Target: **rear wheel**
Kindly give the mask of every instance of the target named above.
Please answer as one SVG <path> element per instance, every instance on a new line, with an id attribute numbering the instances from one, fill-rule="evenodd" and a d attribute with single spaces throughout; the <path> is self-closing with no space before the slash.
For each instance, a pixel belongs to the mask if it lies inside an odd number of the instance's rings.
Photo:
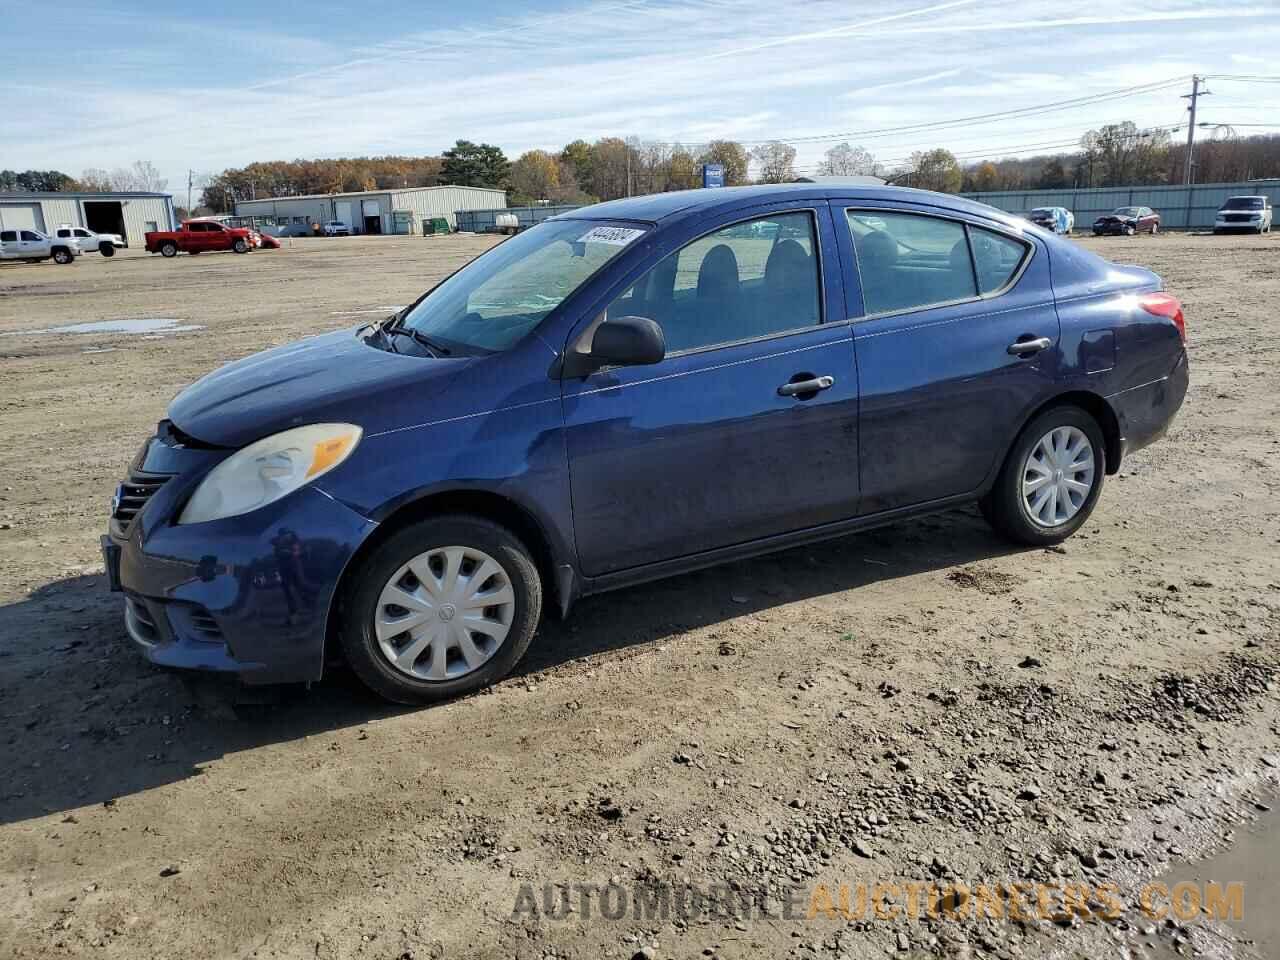
<path id="1" fill-rule="evenodd" d="M 165 241 L 160 247 L 160 252 L 163 257 L 170 258 L 176 256 L 178 249 L 177 244 L 171 241 Z"/>
<path id="2" fill-rule="evenodd" d="M 527 651 L 541 614 L 542 592 L 539 575 L 526 547 L 506 529 L 480 517 L 448 515 L 407 526 L 374 549 L 355 572 L 344 599 L 340 635 L 346 657 L 363 683 L 395 703 L 421 704 L 465 694 L 491 684 L 507 674 Z"/>
<path id="3" fill-rule="evenodd" d="M 73 262 L 74 258 L 72 253 L 68 250 L 64 248 L 58 248 L 53 251 L 53 258 L 56 263 L 65 265 Z"/>
<path id="4" fill-rule="evenodd" d="M 1059 406 L 1043 412 L 1024 428 L 1012 448 L 990 493 L 983 499 L 982 512 L 995 529 L 1016 542 L 1038 546 L 1052 545 L 1069 537 L 1088 519 L 1100 494 L 1106 467 L 1104 438 L 1096 421 L 1086 411 L 1074 406 Z"/>

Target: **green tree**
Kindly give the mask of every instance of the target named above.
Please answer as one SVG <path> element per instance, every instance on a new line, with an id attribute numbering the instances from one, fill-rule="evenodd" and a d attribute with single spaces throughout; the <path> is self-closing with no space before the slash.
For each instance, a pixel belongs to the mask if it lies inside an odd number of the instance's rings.
<path id="1" fill-rule="evenodd" d="M 910 162 L 911 170 L 909 182 L 912 187 L 950 193 L 959 192 L 963 181 L 963 172 L 954 155 L 944 148 L 938 148 L 930 151 L 913 153 Z"/>
<path id="2" fill-rule="evenodd" d="M 0 189 L 35 192 L 54 192 L 75 189 L 76 183 L 73 177 L 56 170 L 27 170 L 22 172 L 10 171 L 0 171 Z"/>
<path id="3" fill-rule="evenodd" d="M 575 181 L 580 185 L 588 185 L 592 183 L 594 164 L 594 152 L 592 146 L 583 140 L 577 139 L 566 145 L 562 150 L 560 156 L 561 161 L 572 167 Z"/>
<path id="4" fill-rule="evenodd" d="M 749 159 L 746 150 L 738 142 L 726 140 L 717 140 L 709 142 L 699 157 L 699 164 L 721 164 L 724 168 L 726 186 L 742 185 L 748 182 Z"/>
<path id="5" fill-rule="evenodd" d="M 453 148 L 444 152 L 441 176 L 444 182 L 456 185 L 490 187 L 497 187 L 507 180 L 509 164 L 500 147 L 487 144 L 476 144 L 466 140 L 458 140 Z"/>

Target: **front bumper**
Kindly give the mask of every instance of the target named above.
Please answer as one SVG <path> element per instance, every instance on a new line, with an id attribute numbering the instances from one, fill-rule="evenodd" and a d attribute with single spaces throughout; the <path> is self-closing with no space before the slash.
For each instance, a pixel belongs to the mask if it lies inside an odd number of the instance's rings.
<path id="1" fill-rule="evenodd" d="M 109 573 L 118 559 L 118 585 L 125 596 L 125 630 L 149 661 L 168 667 L 235 673 L 248 683 L 275 683 L 316 680 L 322 675 L 326 633 L 337 585 L 353 553 L 377 524 L 310 486 L 242 516 L 190 525 L 176 525 L 171 521 L 207 470 L 203 469 L 169 479 L 122 532 L 115 523 L 103 546 Z"/>
<path id="2" fill-rule="evenodd" d="M 1094 235 L 1121 235 L 1128 229 L 1132 229 L 1136 230 L 1136 224 L 1128 224 L 1117 222 L 1109 222 L 1100 224 L 1095 223 L 1092 228 Z"/>
<path id="3" fill-rule="evenodd" d="M 1246 232 L 1258 232 L 1265 227 L 1265 222 L 1260 219 L 1249 221 L 1215 221 L 1213 228 L 1214 232 L 1221 233 L 1237 231 Z"/>

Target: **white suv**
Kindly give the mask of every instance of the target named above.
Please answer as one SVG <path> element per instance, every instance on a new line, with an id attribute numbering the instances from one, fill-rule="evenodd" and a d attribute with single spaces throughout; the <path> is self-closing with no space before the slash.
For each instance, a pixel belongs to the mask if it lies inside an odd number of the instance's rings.
<path id="1" fill-rule="evenodd" d="M 325 222 L 322 227 L 324 235 L 332 237 L 337 236 L 350 236 L 350 230 L 347 224 L 341 221 L 335 221 Z"/>
<path id="2" fill-rule="evenodd" d="M 38 231 L 27 229 L 0 229 L 0 260 L 36 262 L 51 258 L 59 264 L 72 264 L 75 258 L 82 255 L 82 251 L 78 244 L 66 239 L 52 239 Z"/>
<path id="3" fill-rule="evenodd" d="M 121 248 L 126 246 L 122 237 L 116 234 L 97 233 L 82 227 L 75 227 L 68 224 L 62 224 L 55 231 L 55 238 L 74 241 L 83 253 L 99 252 L 104 256 L 109 257 L 114 255 L 116 248 Z"/>
<path id="4" fill-rule="evenodd" d="M 1236 196 L 1228 199 L 1216 215 L 1213 231 L 1216 234 L 1237 230 L 1244 230 L 1261 234 L 1271 232 L 1273 217 L 1273 209 L 1270 199 L 1265 196 Z"/>

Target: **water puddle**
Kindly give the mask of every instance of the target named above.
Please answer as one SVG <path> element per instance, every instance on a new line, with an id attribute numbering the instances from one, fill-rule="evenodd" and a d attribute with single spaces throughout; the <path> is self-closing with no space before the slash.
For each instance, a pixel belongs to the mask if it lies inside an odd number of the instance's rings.
<path id="1" fill-rule="evenodd" d="M 190 324 L 181 319 L 171 318 L 129 318 L 122 319 L 75 323 L 46 328 L 3 332 L 0 336 L 11 336 L 41 334 L 148 334 L 189 332 L 204 329 L 203 325 Z"/>

